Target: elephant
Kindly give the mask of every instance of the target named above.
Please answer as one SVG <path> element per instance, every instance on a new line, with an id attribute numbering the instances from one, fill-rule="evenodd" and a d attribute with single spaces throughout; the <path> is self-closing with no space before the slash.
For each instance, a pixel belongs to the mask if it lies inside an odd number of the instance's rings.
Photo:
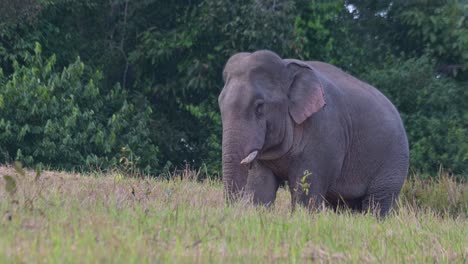
<path id="1" fill-rule="evenodd" d="M 323 62 L 280 58 L 276 53 L 268 50 L 260 50 L 252 53 L 244 52 L 235 54 L 228 59 L 223 72 L 224 85 L 218 98 L 222 124 L 222 177 L 226 201 L 233 202 L 242 197 L 250 197 L 256 205 L 273 205 L 280 183 L 288 182 L 293 211 L 297 204 L 319 209 L 325 206 L 335 208 L 347 207 L 357 211 L 375 213 L 384 217 L 396 202 L 408 172 L 409 162 L 409 146 L 403 123 L 395 106 L 377 89 L 334 66 Z"/>

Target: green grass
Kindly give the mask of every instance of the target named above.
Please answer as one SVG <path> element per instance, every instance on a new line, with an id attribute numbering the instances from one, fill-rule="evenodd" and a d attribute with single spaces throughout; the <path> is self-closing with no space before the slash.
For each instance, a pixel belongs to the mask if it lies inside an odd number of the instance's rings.
<path id="1" fill-rule="evenodd" d="M 434 262 L 451 263 L 466 263 L 468 259 L 467 185 L 458 183 L 446 177 L 433 182 L 411 181 L 404 187 L 401 207 L 385 220 L 380 220 L 372 216 L 347 212 L 335 213 L 329 210 L 313 213 L 300 209 L 291 214 L 289 193 L 284 189 L 280 189 L 275 207 L 270 209 L 252 207 L 245 201 L 229 207 L 223 203 L 222 184 L 218 181 L 197 182 L 193 180 L 176 178 L 172 180 L 139 179 L 125 178 L 117 173 L 105 175 L 83 175 L 54 172 L 45 172 L 35 181 L 35 172 L 27 172 L 25 176 L 18 175 L 12 168 L 2 167 L 0 175 L 12 175 L 16 181 L 16 191 L 0 179 L 0 263 L 35 263 L 39 262 L 72 263 L 127 263 L 158 262 L 163 263 L 278 262 L 304 263 L 313 262 L 380 263 L 430 263 Z M 433 209 L 431 199 L 438 199 Z"/>

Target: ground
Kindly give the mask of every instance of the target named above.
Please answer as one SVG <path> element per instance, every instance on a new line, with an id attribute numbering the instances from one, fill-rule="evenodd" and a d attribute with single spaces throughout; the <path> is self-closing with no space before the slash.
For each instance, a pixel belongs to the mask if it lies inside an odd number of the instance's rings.
<path id="1" fill-rule="evenodd" d="M 383 221 L 369 215 L 346 212 L 336 213 L 332 211 L 310 212 L 302 208 L 292 213 L 290 209 L 290 198 L 286 189 L 280 189 L 277 202 L 274 208 L 254 208 L 246 201 L 227 207 L 223 201 L 222 184 L 217 180 L 196 181 L 197 173 L 188 171 L 169 180 L 150 178 L 130 178 L 118 172 L 81 174 L 49 171 L 42 172 L 38 178 L 35 171 L 26 171 L 25 176 L 11 167 L 0 167 L 0 176 L 10 175 L 15 184 L 7 184 L 5 177 L 0 182 L 0 262 L 17 263 L 57 262 L 62 263 L 134 263 L 155 262 L 170 263 L 267 262 L 384 263 L 468 263 L 467 186 L 452 180 L 441 181 L 438 191 L 428 192 L 429 185 L 414 183 L 406 186 L 400 207 Z M 442 193 L 450 205 L 439 204 L 432 207 L 422 203 L 438 193 Z"/>

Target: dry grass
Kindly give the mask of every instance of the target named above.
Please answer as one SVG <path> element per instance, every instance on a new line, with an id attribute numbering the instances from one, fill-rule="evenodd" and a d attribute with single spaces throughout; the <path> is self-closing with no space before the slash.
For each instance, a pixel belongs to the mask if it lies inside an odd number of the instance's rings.
<path id="1" fill-rule="evenodd" d="M 403 187 L 400 199 L 401 203 L 406 207 L 410 206 L 419 210 L 431 210 L 442 215 L 449 215 L 453 216 L 464 215 L 464 217 L 468 217 L 468 184 L 465 182 L 461 183 L 455 180 L 456 179 L 443 172 L 440 172 L 436 178 L 422 179 L 416 175 L 412 175 L 411 179 L 407 181 Z"/>
<path id="2" fill-rule="evenodd" d="M 10 167 L 0 167 L 0 175 L 13 175 L 17 183 L 16 192 L 8 192 L 4 180 L 0 180 L 0 262 L 57 262 L 61 263 L 132 262 L 193 262 L 197 263 L 214 262 L 306 262 L 334 263 L 339 262 L 364 263 L 428 262 L 447 263 L 464 263 L 468 261 L 467 187 L 448 178 L 431 182 L 416 181 L 408 183 L 404 189 L 402 203 L 399 209 L 384 221 L 379 220 L 372 216 L 343 212 L 338 214 L 328 210 L 317 213 L 310 213 L 302 208 L 291 214 L 289 193 L 281 188 L 274 209 L 254 208 L 244 201 L 227 208 L 223 201 L 221 182 L 207 180 L 200 182 L 193 180 L 194 174 L 186 171 L 184 177 L 175 177 L 171 180 L 141 179 L 124 178 L 120 173 L 82 175 L 57 172 L 45 172 L 36 180 L 34 171 L 27 171 L 25 176 L 21 176 Z M 445 199 L 451 209 L 444 209 L 444 202 L 433 203 L 439 199 Z"/>

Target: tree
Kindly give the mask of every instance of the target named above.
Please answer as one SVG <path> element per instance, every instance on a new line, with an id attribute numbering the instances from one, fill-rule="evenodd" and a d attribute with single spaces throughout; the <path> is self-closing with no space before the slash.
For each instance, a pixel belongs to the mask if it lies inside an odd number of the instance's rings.
<path id="1" fill-rule="evenodd" d="M 223 85 L 221 74 L 224 63 L 233 54 L 240 51 L 251 51 L 259 49 L 271 49 L 285 56 L 292 53 L 294 34 L 294 3 L 290 1 L 243 1 L 239 2 L 206 0 L 182 7 L 176 3 L 168 13 L 180 14 L 176 21 L 169 20 L 166 24 L 158 20 L 149 24 L 147 29 L 140 35 L 136 50 L 131 53 L 130 60 L 135 67 L 136 78 L 135 89 L 139 89 L 149 98 L 156 110 L 154 118 L 160 121 L 158 132 L 154 136 L 167 160 L 174 164 L 189 162 L 198 166 L 202 163 L 207 163 L 211 169 L 219 169 L 221 125 L 217 103 L 217 97 Z"/>
<path id="2" fill-rule="evenodd" d="M 98 168 L 103 169 L 113 166 L 118 166 L 120 159 L 131 157 L 134 165 L 153 173 L 157 169 L 158 149 L 149 139 L 150 107 L 144 104 L 137 106 L 129 101 L 128 94 L 118 85 L 108 91 L 104 91 L 98 86 L 102 77 L 102 72 L 87 73 L 85 65 L 79 58 L 62 70 L 57 70 L 55 55 L 45 60 L 41 54 L 41 46 L 36 44 L 34 54 L 25 56 L 25 64 L 21 65 L 18 61 L 13 61 L 13 73 L 6 77 L 0 70 L 0 162 L 4 163 L 13 160 L 19 160 L 29 166 L 39 163 L 47 164 L 55 168 L 68 169 Z"/>
<path id="3" fill-rule="evenodd" d="M 465 108 L 457 99 L 450 110 L 432 99 L 428 94 L 437 94 L 445 104 L 450 103 L 442 92 L 465 99 L 462 87 L 466 87 L 468 52 L 466 6 L 454 0 L 379 1 L 361 0 L 243 0 L 239 1 L 191 0 L 162 1 L 158 0 L 86 0 L 80 1 L 58 0 L 4 0 L 0 8 L 0 88 L 9 99 L 17 88 L 30 96 L 38 96 L 40 90 L 33 80 L 39 73 L 45 76 L 40 80 L 61 81 L 64 88 L 59 95 L 76 94 L 76 99 L 83 95 L 75 88 L 92 84 L 103 98 L 86 98 L 90 102 L 95 102 L 100 106 L 95 108 L 84 102 L 69 103 L 71 108 L 57 109 L 54 115 L 46 111 L 48 116 L 65 122 L 58 114 L 70 117 L 73 107 L 102 114 L 81 121 L 101 125 L 93 133 L 115 131 L 121 142 L 109 149 L 92 141 L 76 143 L 74 155 L 82 160 L 90 153 L 95 153 L 102 164 L 110 164 L 121 155 L 117 147 L 125 147 L 125 155 L 134 154 L 157 171 L 189 164 L 197 168 L 205 163 L 210 174 L 219 171 L 221 125 L 217 103 L 217 97 L 223 84 L 221 74 L 225 61 L 235 52 L 271 49 L 283 57 L 325 61 L 332 63 L 357 76 L 370 81 L 387 94 L 397 105 L 406 121 L 412 153 L 414 169 L 435 172 L 438 163 L 443 163 L 457 172 L 466 170 L 462 164 L 465 160 L 463 144 L 455 144 L 463 139 Z M 27 157 L 59 166 L 64 166 L 53 152 L 37 157 L 35 143 L 24 137 L 10 137 L 3 148 L 4 158 Z M 23 106 L 26 118 L 14 118 L 14 113 L 3 110 L 15 132 L 21 134 L 21 127 L 33 127 L 34 121 L 27 107 L 32 98 L 24 97 L 24 101 L 16 98 L 12 102 Z M 60 137 L 73 132 L 65 129 L 54 132 Z M 412 84 L 405 84 L 400 81 L 417 82 L 417 90 L 408 89 Z M 36 41 L 42 45 L 41 56 L 35 52 Z M 408 76 L 398 70 L 398 65 L 416 76 Z M 118 121 L 113 129 L 110 119 L 114 113 Z M 47 74 L 43 67 L 52 61 L 53 66 Z M 19 77 L 29 80 L 31 84 L 16 81 Z M 400 87 L 392 87 L 391 82 L 399 83 Z M 17 155 L 16 150 L 21 145 L 21 155 Z M 74 76 L 59 76 L 65 72 Z M 40 65 L 37 56 L 43 60 Z M 23 147 L 32 144 L 32 148 Z"/>

